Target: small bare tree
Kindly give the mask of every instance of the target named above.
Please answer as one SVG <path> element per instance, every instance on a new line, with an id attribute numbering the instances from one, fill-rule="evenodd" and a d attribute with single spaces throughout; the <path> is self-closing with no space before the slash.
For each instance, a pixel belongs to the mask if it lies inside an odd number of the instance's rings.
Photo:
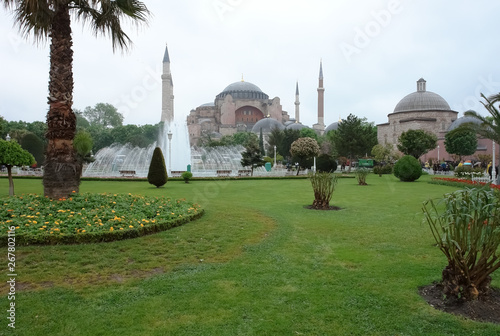
<path id="1" fill-rule="evenodd" d="M 315 198 L 312 205 L 312 208 L 320 210 L 327 210 L 331 208 L 329 203 L 332 197 L 338 179 L 337 176 L 332 173 L 322 172 L 318 172 L 316 173 L 310 173 L 309 176 L 313 189 Z"/>

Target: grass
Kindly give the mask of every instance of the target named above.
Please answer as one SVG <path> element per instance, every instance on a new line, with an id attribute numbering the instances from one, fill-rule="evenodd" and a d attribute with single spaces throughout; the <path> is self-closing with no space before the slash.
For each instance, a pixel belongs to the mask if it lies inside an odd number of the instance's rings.
<path id="1" fill-rule="evenodd" d="M 402 183 L 393 177 L 368 175 L 367 186 L 358 186 L 355 179 L 340 179 L 331 203 L 344 209 L 339 211 L 317 211 L 305 209 L 313 200 L 312 189 L 308 180 L 269 180 L 168 182 L 165 188 L 157 189 L 145 183 L 84 181 L 80 191 L 126 193 L 183 198 L 201 205 L 207 212 L 201 219 L 158 234 L 118 242 L 82 245 L 19 247 L 16 252 L 18 291 L 16 299 L 16 334 L 21 335 L 450 335 L 492 335 L 500 333 L 500 326 L 471 321 L 435 310 L 420 298 L 416 289 L 438 279 L 447 261 L 434 244 L 430 229 L 422 221 L 421 203 L 429 197 L 438 197 L 457 188 L 428 184 L 428 175 L 412 183 Z M 42 193 L 41 181 L 17 179 L 15 183 L 17 193 Z M 3 284 L 0 306 L 4 313 L 8 306 L 7 286 Z M 0 179 L 1 196 L 6 196 L 8 180 Z M 500 274 L 493 274 L 493 286 L 500 287 Z M 6 261 L 0 267 L 0 274 L 7 274 Z M 7 334 L 5 318 L 0 334 Z"/>

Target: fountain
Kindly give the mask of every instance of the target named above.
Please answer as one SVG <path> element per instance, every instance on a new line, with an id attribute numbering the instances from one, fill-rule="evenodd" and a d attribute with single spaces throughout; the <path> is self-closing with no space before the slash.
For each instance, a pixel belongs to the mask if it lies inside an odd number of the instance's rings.
<path id="1" fill-rule="evenodd" d="M 137 177 L 145 177 L 147 176 L 152 155 L 155 147 L 159 146 L 162 150 L 165 159 L 166 167 L 170 167 L 172 171 L 187 171 L 187 166 L 191 161 L 191 152 L 187 130 L 187 126 L 183 123 L 174 122 L 168 125 L 166 123 L 159 136 L 159 140 L 146 148 L 133 147 L 129 144 L 124 145 L 118 144 L 114 144 L 98 151 L 95 156 L 95 161 L 88 165 L 84 171 L 82 176 L 91 177 L 116 177 L 120 176 L 119 170 L 135 171 Z M 172 135 L 171 144 L 169 147 L 169 140 L 167 135 L 170 131 Z M 170 163 L 169 148 L 170 147 L 172 159 Z"/>
<path id="2" fill-rule="evenodd" d="M 84 169 L 83 176 L 88 177 L 121 177 L 120 171 L 135 171 L 137 177 L 147 177 L 150 163 L 155 147 L 159 146 L 162 150 L 169 175 L 171 171 L 186 171 L 188 166 L 191 165 L 191 171 L 194 177 L 212 177 L 217 176 L 217 170 L 232 170 L 231 176 L 238 176 L 238 170 L 246 169 L 241 165 L 242 153 L 245 149 L 243 146 L 201 147 L 190 148 L 186 123 L 173 122 L 162 129 L 159 136 L 159 140 L 146 148 L 133 147 L 129 144 L 124 145 L 114 144 L 98 151 L 95 156 L 95 160 Z M 286 174 L 283 169 L 275 169 L 271 172 L 267 172 L 264 167 L 254 168 L 254 176 L 282 175 Z M 170 144 L 168 135 L 171 131 L 172 138 Z"/>

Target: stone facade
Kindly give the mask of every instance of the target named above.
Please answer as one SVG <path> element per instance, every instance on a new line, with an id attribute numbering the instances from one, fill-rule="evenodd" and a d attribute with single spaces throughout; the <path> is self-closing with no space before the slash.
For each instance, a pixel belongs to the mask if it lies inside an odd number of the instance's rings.
<path id="1" fill-rule="evenodd" d="M 242 81 L 231 84 L 215 97 L 214 103 L 210 103 L 202 105 L 192 110 L 187 118 L 188 131 L 191 145 L 197 145 L 200 138 L 203 134 L 226 135 L 231 135 L 240 131 L 251 131 L 252 127 L 260 120 L 266 117 L 269 117 L 283 123 L 289 120 L 289 116 L 287 112 L 282 110 L 282 106 L 278 97 L 271 99 L 254 84 Z"/>

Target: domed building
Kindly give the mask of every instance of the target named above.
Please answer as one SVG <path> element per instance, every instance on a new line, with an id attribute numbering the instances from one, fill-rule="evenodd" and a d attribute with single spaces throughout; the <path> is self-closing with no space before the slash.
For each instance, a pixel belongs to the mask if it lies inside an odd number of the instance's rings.
<path id="1" fill-rule="evenodd" d="M 282 106 L 278 97 L 272 99 L 256 85 L 242 80 L 229 85 L 216 96 L 214 102 L 203 104 L 191 111 L 187 119 L 188 128 L 191 146 L 197 144 L 200 137 L 204 134 L 209 134 L 215 132 L 225 135 L 231 135 L 239 131 L 251 131 L 258 122 L 262 120 L 264 122 L 262 127 L 267 127 L 271 124 L 284 128 L 283 124 L 289 120 L 289 116 L 287 112 L 282 110 Z"/>
<path id="2" fill-rule="evenodd" d="M 458 112 L 452 110 L 444 98 L 437 94 L 426 90 L 426 81 L 422 78 L 417 81 L 417 91 L 405 96 L 396 106 L 393 112 L 389 114 L 387 123 L 377 125 L 378 135 L 378 142 L 381 144 L 388 143 L 397 144 L 399 136 L 404 132 L 413 129 L 420 129 L 425 130 L 436 135 L 439 139 L 443 139 L 449 127 L 457 118 Z"/>
<path id="3" fill-rule="evenodd" d="M 446 133 L 454 129 L 467 122 L 478 122 L 474 118 L 468 117 L 462 117 L 457 119 L 458 112 L 452 110 L 444 98 L 437 94 L 426 90 L 426 81 L 422 78 L 417 81 L 417 91 L 406 96 L 397 104 L 393 112 L 388 115 L 389 122 L 377 125 L 378 135 L 378 142 L 381 144 L 390 143 L 396 146 L 399 136 L 404 132 L 412 129 L 416 130 L 419 129 L 427 131 L 436 135 L 438 139 L 437 148 L 423 155 L 420 159 L 423 161 L 430 159 L 449 160 L 453 160 L 452 156 L 446 152 L 444 141 Z M 491 141 L 484 139 L 478 138 L 478 143 L 477 152 L 472 156 L 463 159 L 472 159 L 479 154 L 491 154 Z"/>
<path id="4" fill-rule="evenodd" d="M 399 137 L 404 131 L 421 129 L 427 131 L 436 135 L 441 149 L 441 158 L 450 156 L 445 152 L 444 145 L 444 137 L 452 123 L 457 119 L 458 112 L 452 110 L 446 100 L 436 93 L 426 90 L 426 81 L 421 77 L 417 82 L 417 91 L 409 94 L 399 101 L 393 112 L 389 114 L 387 123 L 377 125 L 378 141 L 381 144 L 390 143 L 396 146 Z M 426 157 L 437 158 L 439 155 L 433 151 L 426 154 Z"/>
<path id="5" fill-rule="evenodd" d="M 282 108 L 279 96 L 272 99 L 256 85 L 242 80 L 229 85 L 217 94 L 213 102 L 203 104 L 190 111 L 187 121 L 190 142 L 191 146 L 198 144 L 200 138 L 204 135 L 220 134 L 225 135 L 231 135 L 237 132 L 249 131 L 259 134 L 261 129 L 265 140 L 273 128 L 299 130 L 308 126 L 300 124 L 299 93 L 298 82 L 296 83 L 295 102 L 295 118 L 291 118 Z M 322 135 L 325 129 L 324 120 L 324 95 L 322 63 L 320 60 L 320 66 L 318 82 L 318 123 L 313 125 L 312 129 Z M 168 79 L 168 76 L 163 76 Z"/>

